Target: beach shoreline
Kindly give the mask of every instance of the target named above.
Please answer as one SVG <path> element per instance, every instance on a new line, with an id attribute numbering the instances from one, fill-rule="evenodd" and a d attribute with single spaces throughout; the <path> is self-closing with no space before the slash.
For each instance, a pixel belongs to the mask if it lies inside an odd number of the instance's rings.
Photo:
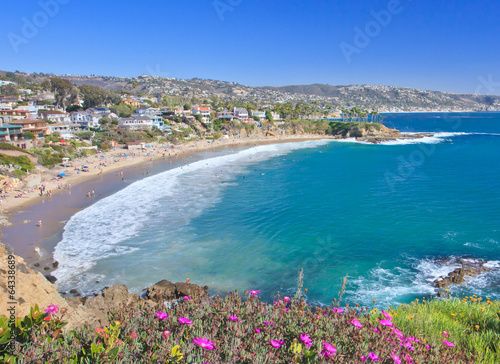
<path id="1" fill-rule="evenodd" d="M 219 140 L 214 142 L 203 141 L 186 143 L 168 148 L 153 144 L 144 151 L 136 152 L 119 149 L 75 161 L 72 168 L 56 167 L 44 173 L 47 192 L 52 189 L 52 196 L 42 196 L 36 191 L 24 194 L 22 198 L 12 198 L 0 206 L 0 213 L 4 215 L 4 228 L 2 232 L 2 243 L 6 244 L 18 255 L 24 258 L 31 267 L 45 275 L 49 274 L 55 269 L 53 257 L 54 249 L 62 234 L 64 226 L 71 216 L 101 199 L 122 189 L 132 183 L 149 175 L 151 169 L 165 170 L 165 166 L 169 164 L 173 168 L 185 165 L 191 162 L 190 158 L 197 153 L 209 152 L 231 148 L 243 148 L 257 145 L 300 142 L 315 140 L 336 139 L 331 137 L 320 135 L 294 135 L 283 137 L 269 137 Z M 61 172 L 67 173 L 61 181 L 47 180 L 50 176 L 54 177 Z M 89 172 L 76 173 L 73 168 L 88 165 Z M 97 190 L 96 196 L 87 197 L 87 193 Z M 71 188 L 57 188 L 58 183 L 63 186 L 70 184 Z M 123 152 L 129 153 L 131 157 L 119 157 Z M 99 164 L 116 160 L 105 167 Z M 42 226 L 38 226 L 38 220 L 42 220 Z"/>

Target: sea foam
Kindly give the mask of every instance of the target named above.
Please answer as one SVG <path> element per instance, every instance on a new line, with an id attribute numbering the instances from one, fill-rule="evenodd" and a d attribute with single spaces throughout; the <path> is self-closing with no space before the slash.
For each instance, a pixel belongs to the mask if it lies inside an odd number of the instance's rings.
<path id="1" fill-rule="evenodd" d="M 162 225 L 164 229 L 163 233 L 173 233 L 186 226 L 194 218 L 198 216 L 208 207 L 218 202 L 225 186 L 235 185 L 234 176 L 244 173 L 247 167 L 262 161 L 285 154 L 297 149 L 312 148 L 327 144 L 327 140 L 257 146 L 232 154 L 202 160 L 148 177 L 134 183 L 114 194 L 73 215 L 64 228 L 62 239 L 55 248 L 54 259 L 59 262 L 59 268 L 52 273 L 58 279 L 56 283 L 59 290 L 66 290 L 79 286 L 86 293 L 96 280 L 104 277 L 88 272 L 98 261 L 116 256 L 134 253 L 142 247 L 134 245 L 134 238 L 150 225 L 155 226 Z"/>

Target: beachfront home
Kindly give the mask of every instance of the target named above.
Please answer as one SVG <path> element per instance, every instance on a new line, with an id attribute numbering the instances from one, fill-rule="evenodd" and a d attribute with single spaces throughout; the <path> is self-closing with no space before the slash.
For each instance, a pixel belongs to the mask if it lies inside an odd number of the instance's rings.
<path id="1" fill-rule="evenodd" d="M 216 117 L 217 119 L 226 120 L 232 121 L 234 117 L 233 112 L 227 111 L 216 112 Z"/>
<path id="2" fill-rule="evenodd" d="M 69 123 L 71 119 L 70 120 L 70 116 L 67 113 L 55 110 L 38 110 L 38 118 L 42 120 L 49 120 L 54 122 L 65 123 Z"/>
<path id="3" fill-rule="evenodd" d="M 153 122 L 151 118 L 147 116 L 138 116 L 137 115 L 127 118 L 119 118 L 118 121 L 118 126 L 119 128 L 123 128 L 129 130 L 149 130 L 153 127 Z"/>
<path id="4" fill-rule="evenodd" d="M 81 130 L 81 128 L 79 124 L 67 124 L 58 123 L 54 124 L 49 124 L 48 127 L 48 131 L 50 134 L 59 133 L 60 137 L 66 140 L 74 138 L 76 137 L 75 132 L 77 132 Z"/>
<path id="5" fill-rule="evenodd" d="M 109 109 L 105 108 L 90 108 L 86 110 L 86 113 L 91 115 L 95 115 L 99 114 L 104 115 L 100 117 L 105 117 L 112 113 L 111 112 Z"/>
<path id="6" fill-rule="evenodd" d="M 48 123 L 37 119 L 23 119 L 19 120 L 9 121 L 7 124 L 12 125 L 17 125 L 21 127 L 21 133 L 29 132 L 33 133 L 37 137 L 42 137 L 48 134 Z"/>
<path id="7" fill-rule="evenodd" d="M 33 147 L 33 141 L 29 139 L 25 139 L 23 134 L 21 130 L 23 126 L 17 125 L 2 124 L 4 125 L 0 125 L 0 142 L 8 143 L 17 147 L 24 149 L 28 149 Z"/>
<path id="8" fill-rule="evenodd" d="M 249 117 L 248 111 L 244 108 L 237 108 L 235 107 L 233 111 L 234 117 L 241 119 L 248 119 Z"/>
<path id="9" fill-rule="evenodd" d="M 193 115 L 200 114 L 204 123 L 210 123 L 210 117 L 211 111 L 210 107 L 193 107 L 191 111 Z"/>
<path id="10" fill-rule="evenodd" d="M 264 120 L 266 117 L 266 113 L 263 111 L 252 111 L 252 115 L 253 117 L 257 117 L 262 120 Z"/>
<path id="11" fill-rule="evenodd" d="M 139 141 L 130 142 L 126 142 L 125 144 L 125 148 L 130 150 L 145 149 L 146 147 L 146 141 L 142 140 Z"/>
<path id="12" fill-rule="evenodd" d="M 30 112 L 26 110 L 10 109 L 12 110 L 0 110 L 0 117 L 7 119 L 13 120 L 18 119 L 24 119 L 29 117 L 30 116 Z"/>

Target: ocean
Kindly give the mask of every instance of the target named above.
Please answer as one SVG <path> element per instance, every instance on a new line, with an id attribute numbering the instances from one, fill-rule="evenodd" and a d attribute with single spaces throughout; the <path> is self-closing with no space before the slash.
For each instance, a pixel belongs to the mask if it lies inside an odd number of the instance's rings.
<path id="1" fill-rule="evenodd" d="M 209 286 L 212 294 L 234 290 L 261 290 L 263 300 L 272 301 L 276 295 L 293 295 L 297 288 L 298 271 L 303 270 L 307 301 L 317 305 L 328 304 L 338 296 L 343 277 L 348 275 L 343 303 L 371 305 L 375 298 L 381 307 L 410 302 L 416 298 L 433 297 L 437 292 L 431 282 L 460 266 L 458 259 L 488 260 L 491 267 L 500 267 L 500 113 L 427 113 L 423 114 L 385 114 L 383 124 L 408 132 L 433 132 L 435 136 L 412 141 L 398 141 L 375 145 L 359 143 L 353 140 L 335 141 L 331 140 L 256 146 L 239 150 L 206 153 L 203 158 L 182 167 L 169 168 L 142 179 L 76 213 L 65 225 L 61 240 L 55 248 L 54 257 L 60 267 L 54 272 L 60 292 L 75 288 L 87 295 L 114 283 L 126 284 L 131 292 L 138 293 L 160 280 L 183 281 L 188 278 L 195 283 Z M 500 299 L 500 271 L 494 270 L 470 279 L 463 285 L 450 287 L 452 295 L 475 294 Z"/>

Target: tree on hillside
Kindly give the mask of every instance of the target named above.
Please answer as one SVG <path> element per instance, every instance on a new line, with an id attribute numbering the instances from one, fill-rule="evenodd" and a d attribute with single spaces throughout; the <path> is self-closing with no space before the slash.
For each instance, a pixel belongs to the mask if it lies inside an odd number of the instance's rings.
<path id="1" fill-rule="evenodd" d="M 49 80 L 45 79 L 41 84 L 41 86 L 44 91 L 48 91 L 51 90 L 51 84 Z"/>
<path id="2" fill-rule="evenodd" d="M 119 105 L 122 101 L 122 99 L 118 93 L 114 92 L 111 92 L 107 95 L 106 100 L 107 101 L 115 105 Z"/>
<path id="3" fill-rule="evenodd" d="M 83 84 L 79 88 L 84 98 L 84 109 L 96 107 L 100 106 L 106 99 L 108 92 L 100 87 L 91 85 Z"/>
<path id="4" fill-rule="evenodd" d="M 81 106 L 79 105 L 73 104 L 75 105 L 71 105 L 66 108 L 66 112 L 68 112 L 68 113 L 81 111 L 83 110 Z"/>
<path id="5" fill-rule="evenodd" d="M 111 111 L 120 117 L 130 117 L 134 111 L 134 108 L 124 103 L 122 103 L 118 105 L 114 105 L 109 108 Z"/>
<path id="6" fill-rule="evenodd" d="M 0 86 L 0 93 L 1 95 L 10 96 L 18 96 L 19 94 L 15 85 L 11 84 L 7 84 L 7 85 Z"/>
<path id="7" fill-rule="evenodd" d="M 270 121 L 272 123 L 274 121 L 271 111 L 267 110 L 265 114 L 268 121 Z"/>
<path id="8" fill-rule="evenodd" d="M 53 77 L 50 79 L 51 85 L 51 90 L 55 93 L 56 103 L 57 107 L 65 107 L 66 103 L 65 99 L 74 91 L 74 86 L 70 81 L 63 79 Z"/>

